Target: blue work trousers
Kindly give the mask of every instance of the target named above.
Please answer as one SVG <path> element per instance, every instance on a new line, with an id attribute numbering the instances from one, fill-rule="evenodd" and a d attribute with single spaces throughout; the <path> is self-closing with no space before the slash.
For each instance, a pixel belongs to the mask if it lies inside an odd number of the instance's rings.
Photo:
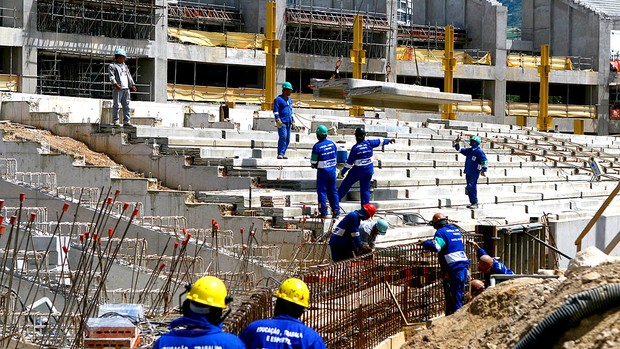
<path id="1" fill-rule="evenodd" d="M 327 215 L 326 199 L 329 199 L 329 203 L 333 214 L 338 216 L 339 212 L 339 200 L 336 185 L 336 171 L 334 167 L 332 170 L 327 170 L 317 169 L 317 179 L 316 186 L 318 198 L 319 212 L 322 215 Z"/>
<path id="2" fill-rule="evenodd" d="M 284 156 L 290 142 L 291 127 L 292 123 L 283 123 L 281 128 L 278 128 L 278 137 L 279 135 L 278 144 L 278 155 L 280 155 Z"/>
<path id="3" fill-rule="evenodd" d="M 337 262 L 345 260 L 354 258 L 354 247 L 353 243 L 349 237 L 345 237 L 332 235 L 329 242 L 330 249 L 331 255 L 333 262 Z"/>
<path id="4" fill-rule="evenodd" d="M 130 112 L 129 107 L 130 93 L 129 89 L 120 89 L 122 90 L 113 89 L 113 121 L 119 121 L 119 102 L 123 109 L 123 123 L 126 124 L 130 122 Z"/>
<path id="5" fill-rule="evenodd" d="M 475 174 L 466 174 L 466 188 L 469 199 L 470 204 L 476 204 L 478 203 L 477 192 L 477 183 L 480 175 L 478 172 Z"/>
<path id="6" fill-rule="evenodd" d="M 462 307 L 463 303 L 463 296 L 468 274 L 468 269 L 465 265 L 465 267 L 446 273 L 443 281 L 445 301 L 445 316 L 452 314 Z"/>
<path id="7" fill-rule="evenodd" d="M 359 172 L 352 168 L 342 182 L 338 190 L 338 196 L 340 200 L 346 196 L 353 184 L 359 181 L 360 193 L 360 200 L 362 206 L 370 202 L 370 185 L 372 178 L 373 174 L 370 172 Z"/>

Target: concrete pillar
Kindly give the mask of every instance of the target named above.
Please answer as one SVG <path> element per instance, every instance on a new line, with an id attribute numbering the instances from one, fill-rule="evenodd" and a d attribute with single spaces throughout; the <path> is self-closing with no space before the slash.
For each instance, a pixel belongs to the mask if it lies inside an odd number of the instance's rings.
<path id="1" fill-rule="evenodd" d="M 386 56 L 387 58 L 386 67 L 388 62 L 391 67 L 391 72 L 388 76 L 384 66 L 384 72 L 386 72 L 386 81 L 393 82 L 397 82 L 397 70 L 398 65 L 397 58 L 396 49 L 398 45 L 398 25 L 397 20 L 398 0 L 386 0 L 386 13 L 388 21 L 391 25 L 391 30 L 387 34 L 387 51 Z"/>
<path id="2" fill-rule="evenodd" d="M 26 40 L 21 50 L 20 61 L 20 68 L 18 72 L 21 76 L 20 81 L 20 92 L 25 93 L 35 93 L 37 85 L 37 70 L 38 52 L 37 47 L 33 45 L 34 40 Z M 37 20 L 36 15 L 37 11 L 36 0 L 24 0 L 22 4 L 22 24 L 24 32 L 24 37 L 33 39 L 39 37 L 36 27 Z"/>
<path id="3" fill-rule="evenodd" d="M 153 46 L 153 59 L 147 62 L 146 69 L 149 74 L 143 74 L 148 80 L 145 82 L 151 82 L 151 100 L 156 102 L 163 103 L 167 101 L 167 78 L 168 74 L 167 49 L 167 36 L 168 20 L 165 0 L 157 0 L 156 3 L 160 7 L 156 9 L 156 16 L 159 20 L 155 27 L 155 40 Z M 145 83 L 141 81 L 138 83 Z"/>
<path id="4" fill-rule="evenodd" d="M 593 68 L 598 71 L 598 84 L 596 97 L 597 97 L 597 135 L 609 135 L 609 64 L 611 48 L 610 38 L 613 27 L 613 23 L 608 20 L 600 20 L 599 24 L 598 53 L 598 59 L 593 63 L 599 65 Z"/>
<path id="5" fill-rule="evenodd" d="M 494 32 L 495 39 L 494 50 L 494 61 L 495 77 L 493 95 L 493 109 L 494 115 L 498 118 L 498 122 L 503 122 L 503 118 L 505 117 L 506 101 L 506 72 L 507 68 L 506 64 L 507 56 L 507 52 L 505 36 L 507 29 L 507 7 L 492 7 L 495 11 L 495 19 L 496 17 Z"/>
<path id="6" fill-rule="evenodd" d="M 276 31 L 277 37 L 280 41 L 280 55 L 276 59 L 276 95 L 278 95 L 281 91 L 280 85 L 286 80 L 286 28 L 285 16 L 287 1 L 285 0 L 276 0 L 276 16 L 277 20 L 276 25 Z M 294 91 L 298 91 L 302 87 L 293 85 Z M 263 11 L 265 11 L 265 6 L 263 6 Z"/>

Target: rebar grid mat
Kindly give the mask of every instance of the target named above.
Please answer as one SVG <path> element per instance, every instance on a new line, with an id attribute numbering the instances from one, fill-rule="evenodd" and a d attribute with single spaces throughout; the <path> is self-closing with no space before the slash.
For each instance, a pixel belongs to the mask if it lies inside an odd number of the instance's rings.
<path id="1" fill-rule="evenodd" d="M 100 188 L 92 187 L 86 187 L 64 186 L 59 186 L 56 193 L 57 197 L 67 200 L 71 201 L 75 201 L 80 199 L 82 205 L 90 207 L 96 207 L 97 201 L 100 195 Z"/>
<path id="2" fill-rule="evenodd" d="M 15 158 L 0 158 L 0 177 L 9 180 L 14 180 L 17 170 L 17 163 Z"/>
<path id="3" fill-rule="evenodd" d="M 21 184 L 48 191 L 52 192 L 56 192 L 57 186 L 57 178 L 56 173 L 52 172 L 16 172 L 13 181 Z"/>
<path id="4" fill-rule="evenodd" d="M 206 241 L 209 246 L 216 246 L 215 241 L 217 238 L 217 246 L 230 246 L 234 245 L 233 238 L 233 234 L 234 234 L 232 230 L 227 230 L 217 231 L 217 236 L 214 236 L 211 229 L 188 228 L 184 231 L 188 234 L 191 234 L 193 240 L 197 241 Z"/>
<path id="5" fill-rule="evenodd" d="M 187 224 L 187 220 L 185 216 L 142 216 L 137 219 L 138 224 L 147 227 L 156 227 L 163 231 L 169 232 L 173 232 L 181 230 L 185 228 Z"/>
<path id="6" fill-rule="evenodd" d="M 250 262 L 254 261 L 258 261 L 269 264 L 274 266 L 278 264 L 278 262 L 280 255 L 280 246 L 274 245 L 269 246 L 263 245 L 255 245 L 251 246 L 245 245 L 234 245 L 232 246 L 226 246 L 224 247 L 232 251 L 240 258 L 247 256 Z"/>

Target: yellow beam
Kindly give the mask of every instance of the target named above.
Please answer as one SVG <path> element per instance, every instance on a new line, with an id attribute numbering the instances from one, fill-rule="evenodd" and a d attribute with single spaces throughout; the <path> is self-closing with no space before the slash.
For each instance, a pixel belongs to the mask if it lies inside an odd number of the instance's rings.
<path id="1" fill-rule="evenodd" d="M 516 115 L 516 120 L 517 126 L 527 127 L 527 116 L 521 115 L 517 116 Z"/>
<path id="2" fill-rule="evenodd" d="M 353 78 L 358 79 L 362 79 L 362 65 L 366 64 L 366 52 L 363 48 L 363 15 L 354 15 L 353 38 L 352 50 L 350 51 L 351 61 L 353 69 Z M 352 106 L 349 111 L 350 116 L 364 116 L 364 109 L 357 106 Z"/>
<path id="3" fill-rule="evenodd" d="M 266 55 L 265 78 L 265 99 L 261 106 L 261 110 L 272 110 L 273 106 L 273 102 L 276 96 L 276 56 L 279 55 L 279 51 L 280 41 L 276 39 L 276 4 L 273 0 L 266 3 L 266 10 L 267 12 L 265 38 L 263 42 L 263 48 Z"/>
<path id="4" fill-rule="evenodd" d="M 456 59 L 454 56 L 454 26 L 450 25 L 445 27 L 445 50 L 444 57 L 442 60 L 442 69 L 444 72 L 444 92 L 449 93 L 453 93 L 453 76 L 456 69 Z M 456 115 L 453 104 L 446 104 L 443 106 L 442 119 L 456 120 Z"/>
<path id="5" fill-rule="evenodd" d="M 537 119 L 537 128 L 542 131 L 547 131 L 553 128 L 553 119 L 548 116 L 549 86 L 549 77 L 551 69 L 550 58 L 550 46 L 547 44 L 541 46 L 541 63 L 538 69 L 538 74 L 540 78 L 539 110 L 539 115 Z"/>
<path id="6" fill-rule="evenodd" d="M 579 134 L 583 135 L 585 132 L 585 121 L 580 119 L 576 119 L 575 121 L 574 119 L 574 134 Z"/>

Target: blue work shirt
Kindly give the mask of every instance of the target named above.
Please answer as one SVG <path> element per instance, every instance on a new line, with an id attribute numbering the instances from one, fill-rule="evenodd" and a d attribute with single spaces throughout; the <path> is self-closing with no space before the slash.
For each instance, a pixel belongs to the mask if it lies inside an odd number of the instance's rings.
<path id="1" fill-rule="evenodd" d="M 348 213 L 337 225 L 334 229 L 329 242 L 330 245 L 337 245 L 345 247 L 352 244 L 356 249 L 360 249 L 362 246 L 362 241 L 360 236 L 359 227 L 361 222 L 365 216 L 359 209 Z"/>
<path id="2" fill-rule="evenodd" d="M 465 174 L 470 175 L 479 175 L 480 171 L 485 172 L 487 171 L 488 161 L 486 156 L 483 150 L 477 145 L 473 147 L 467 148 L 460 148 L 460 146 L 457 142 L 454 147 L 454 148 L 462 154 L 466 156 L 465 166 L 464 170 Z"/>
<path id="3" fill-rule="evenodd" d="M 358 174 L 374 174 L 373 155 L 373 148 L 383 145 L 389 144 L 390 140 L 388 139 L 374 139 L 370 140 L 365 140 L 356 144 L 353 146 L 342 171 L 343 176 L 349 169 L 353 168 Z"/>
<path id="4" fill-rule="evenodd" d="M 493 262 L 493 264 L 488 274 L 492 275 L 493 274 L 514 274 L 514 272 L 512 271 L 505 265 L 494 258 L 492 258 Z M 477 254 L 478 259 L 479 259 L 484 255 L 488 255 L 484 249 L 478 247 Z"/>
<path id="5" fill-rule="evenodd" d="M 222 331 L 221 326 L 216 326 L 204 321 L 200 321 L 200 329 L 179 329 L 173 330 L 160 336 L 153 346 L 153 349 L 175 349 L 179 348 L 196 349 L 212 348 L 213 349 L 245 349 L 243 342 L 237 336 Z M 198 322 L 195 320 L 184 317 L 172 321 L 171 327 L 182 327 L 193 328 Z"/>
<path id="6" fill-rule="evenodd" d="M 274 106 L 273 111 L 274 115 L 274 119 L 280 119 L 282 123 L 294 123 L 293 112 L 293 103 L 291 98 L 286 99 L 281 95 L 280 95 L 274 99 Z"/>
<path id="7" fill-rule="evenodd" d="M 336 162 L 337 164 L 336 154 L 337 148 L 334 142 L 326 138 L 323 140 L 316 143 L 313 147 L 311 157 L 311 164 L 320 171 L 331 172 L 336 172 Z"/>
<path id="8" fill-rule="evenodd" d="M 464 251 L 464 245 L 462 235 L 459 229 L 450 224 L 447 224 L 436 231 L 433 239 L 427 240 L 423 242 L 423 249 L 431 251 L 438 252 L 438 257 L 442 271 L 450 273 L 469 266 L 469 260 Z"/>
<path id="9" fill-rule="evenodd" d="M 272 318 L 254 321 L 245 328 L 240 335 L 241 341 L 246 345 L 247 349 L 261 349 L 265 348 L 284 349 L 327 349 L 324 341 L 320 335 L 297 318 L 287 315 L 278 315 Z"/>

